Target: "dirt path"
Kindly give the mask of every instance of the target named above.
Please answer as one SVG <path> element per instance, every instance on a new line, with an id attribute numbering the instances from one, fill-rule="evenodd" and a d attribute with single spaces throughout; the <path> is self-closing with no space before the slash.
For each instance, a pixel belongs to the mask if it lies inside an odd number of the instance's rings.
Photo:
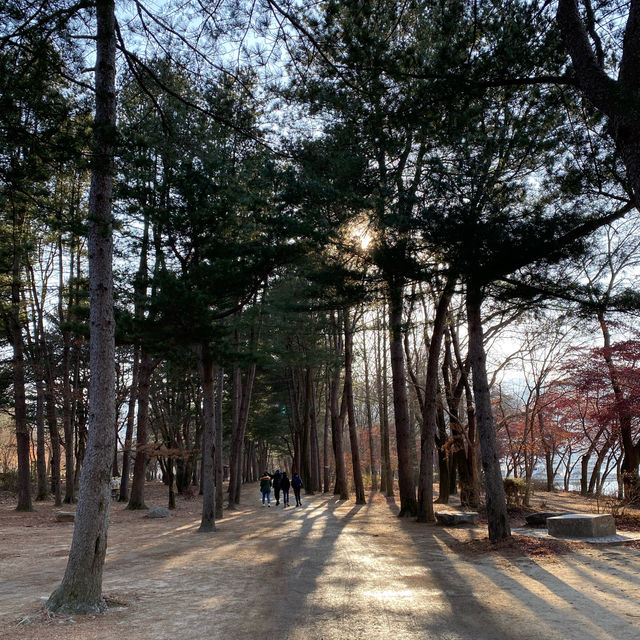
<path id="1" fill-rule="evenodd" d="M 42 611 L 42 600 L 56 587 L 63 573 L 73 525 L 53 522 L 53 506 L 39 506 L 36 514 L 16 514 L 8 504 L 0 506 L 0 638 L 25 640 L 138 638 L 142 640 L 195 639 L 326 640 L 343 639 L 489 639 L 636 640 L 640 635 L 640 550 L 632 547 L 593 547 L 575 543 L 569 555 L 529 557 L 509 548 L 496 552 L 473 552 L 487 545 L 464 542 L 486 537 L 486 529 L 447 529 L 395 518 L 396 505 L 378 496 L 362 507 L 320 495 L 305 499 L 303 508 L 260 507 L 255 487 L 245 488 L 246 501 L 237 512 L 229 512 L 213 535 L 198 534 L 199 501 L 180 502 L 172 519 L 151 520 L 113 505 L 103 591 L 112 604 L 106 615 L 91 617 L 50 617 Z M 164 504 L 163 488 L 150 488 L 148 504 Z"/>

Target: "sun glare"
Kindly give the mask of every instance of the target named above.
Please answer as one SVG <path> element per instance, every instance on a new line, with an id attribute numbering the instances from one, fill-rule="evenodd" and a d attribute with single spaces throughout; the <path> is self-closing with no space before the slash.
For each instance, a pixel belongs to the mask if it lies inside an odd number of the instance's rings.
<path id="1" fill-rule="evenodd" d="M 351 225 L 351 229 L 349 234 L 353 243 L 362 251 L 366 251 L 369 247 L 373 240 L 373 236 L 370 231 L 367 224 L 362 222 Z"/>

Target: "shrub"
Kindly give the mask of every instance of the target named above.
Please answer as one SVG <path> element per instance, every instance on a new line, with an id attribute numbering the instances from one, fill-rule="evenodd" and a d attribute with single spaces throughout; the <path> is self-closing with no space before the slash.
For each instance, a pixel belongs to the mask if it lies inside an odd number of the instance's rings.
<path id="1" fill-rule="evenodd" d="M 525 479 L 521 478 L 514 478 L 508 477 L 503 479 L 503 482 L 507 504 L 512 504 L 516 506 L 521 506 L 525 495 L 527 484 Z"/>

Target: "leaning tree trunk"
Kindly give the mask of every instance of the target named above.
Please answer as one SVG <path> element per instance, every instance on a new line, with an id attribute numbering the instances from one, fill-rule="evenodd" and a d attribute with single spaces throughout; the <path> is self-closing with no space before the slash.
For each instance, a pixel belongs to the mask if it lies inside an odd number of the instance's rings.
<path id="1" fill-rule="evenodd" d="M 628 408 L 628 403 L 619 380 L 619 374 L 609 350 L 611 346 L 611 341 L 609 329 L 603 313 L 599 312 L 598 318 L 603 336 L 604 346 L 604 358 L 607 368 L 612 389 L 614 394 L 616 411 L 620 433 L 620 439 L 623 451 L 623 458 L 621 467 L 625 498 L 630 501 L 636 503 L 640 502 L 640 477 L 639 473 L 640 453 L 640 445 L 633 442 L 633 422 L 631 413 Z M 602 462 L 599 456 L 598 465 Z M 592 490 L 592 486 L 590 485 L 589 494 Z"/>
<path id="2" fill-rule="evenodd" d="M 398 473 L 400 500 L 400 508 L 399 517 L 411 517 L 417 515 L 418 508 L 413 464 L 411 454 L 411 433 L 408 404 L 402 330 L 403 290 L 402 283 L 395 281 L 389 282 L 389 315 L 390 349 L 392 376 L 393 397 L 396 431 L 396 440 L 398 460 Z"/>
<path id="3" fill-rule="evenodd" d="M 48 610 L 76 614 L 98 613 L 106 607 L 102 595 L 102 576 L 107 544 L 110 501 L 110 476 L 115 433 L 115 360 L 112 265 L 112 211 L 113 165 L 116 115 L 115 66 L 116 59 L 115 12 L 113 0 L 96 0 L 97 46 L 95 69 L 96 109 L 93 164 L 89 203 L 89 223 L 90 341 L 89 431 L 80 486 L 73 538 L 64 578 L 47 602 Z"/>
<path id="4" fill-rule="evenodd" d="M 438 401 L 438 374 L 441 346 L 446 324 L 448 307 L 453 293 L 454 280 L 450 278 L 441 296 L 437 307 L 432 335 L 429 347 L 425 385 L 423 419 L 421 438 L 421 456 L 418 495 L 417 519 L 421 522 L 431 522 L 435 520 L 433 508 L 433 457 L 436 432 Z"/>
<path id="5" fill-rule="evenodd" d="M 609 61 L 594 51 L 587 28 L 581 16 L 577 0 L 559 0 L 557 8 L 557 20 L 564 42 L 572 61 L 577 87 L 586 98 L 608 118 L 608 132 L 614 141 L 626 169 L 627 178 L 635 197 L 636 206 L 640 206 L 640 129 L 637 124 L 640 113 L 637 97 L 640 89 L 640 0 L 630 0 L 628 14 L 624 30 L 618 77 L 614 79 L 607 74 Z"/>
<path id="6" fill-rule="evenodd" d="M 482 294 L 479 287 L 469 284 L 467 294 L 467 311 L 469 342 L 469 355 L 471 363 L 478 432 L 480 441 L 486 492 L 486 501 L 489 535 L 490 540 L 494 542 L 507 538 L 511 535 L 496 439 L 486 367 L 486 358 L 481 317 Z"/>

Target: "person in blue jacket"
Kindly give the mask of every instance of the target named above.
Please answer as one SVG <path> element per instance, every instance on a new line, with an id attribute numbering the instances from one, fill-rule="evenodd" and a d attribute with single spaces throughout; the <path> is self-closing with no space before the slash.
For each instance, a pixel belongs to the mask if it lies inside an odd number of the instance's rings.
<path id="1" fill-rule="evenodd" d="M 291 482 L 296 500 L 296 506 L 300 506 L 302 505 L 300 497 L 300 490 L 302 487 L 302 481 L 298 473 L 294 472 Z"/>

